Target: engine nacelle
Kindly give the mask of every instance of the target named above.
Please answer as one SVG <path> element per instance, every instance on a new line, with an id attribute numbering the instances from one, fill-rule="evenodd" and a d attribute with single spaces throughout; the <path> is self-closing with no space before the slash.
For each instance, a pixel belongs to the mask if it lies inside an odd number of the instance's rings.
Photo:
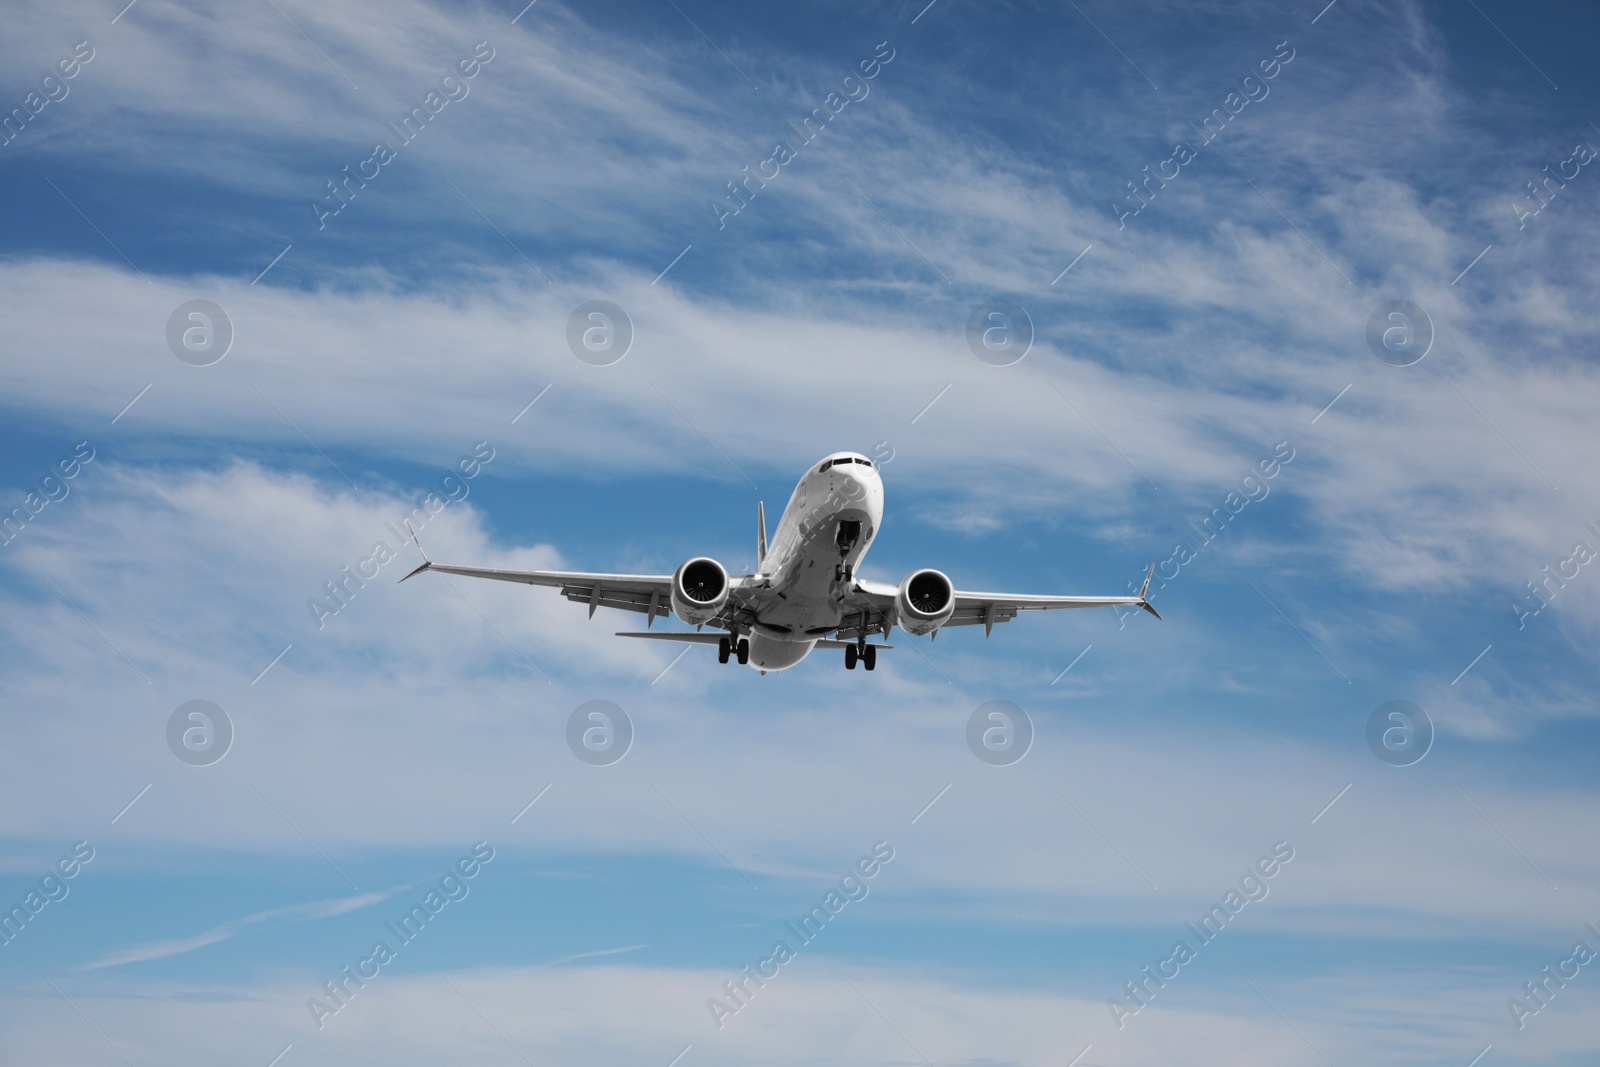
<path id="1" fill-rule="evenodd" d="M 672 610 L 683 622 L 692 625 L 700 625 L 710 621 L 721 612 L 727 601 L 729 593 L 728 572 L 716 561 L 706 557 L 697 557 L 684 562 L 674 573 L 670 597 Z"/>
<path id="2" fill-rule="evenodd" d="M 901 583 L 896 594 L 897 624 L 909 634 L 920 636 L 931 633 L 947 622 L 954 613 L 954 588 L 948 577 L 938 570 L 922 569 L 911 573 Z"/>

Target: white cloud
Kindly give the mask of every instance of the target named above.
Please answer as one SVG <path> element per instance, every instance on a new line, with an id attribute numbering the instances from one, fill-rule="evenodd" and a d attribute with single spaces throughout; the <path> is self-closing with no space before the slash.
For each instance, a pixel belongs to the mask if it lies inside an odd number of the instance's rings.
<path id="1" fill-rule="evenodd" d="M 224 925 L 192 937 L 141 944 L 111 952 L 82 966 L 81 970 L 93 970 L 161 959 L 190 952 L 225 940 L 232 936 L 233 929 Z"/>
<path id="2" fill-rule="evenodd" d="M 112 951 L 77 968 L 84 971 L 95 970 L 160 959 L 191 952 L 229 939 L 239 927 L 286 918 L 301 921 L 335 917 L 388 899 L 406 886 L 379 892 L 361 893 L 346 897 L 272 908 L 220 925 L 193 937 L 150 942 Z"/>
<path id="3" fill-rule="evenodd" d="M 488 1062 L 667 1062 L 680 1053 L 700 1064 L 802 1064 L 822 1061 L 1062 1064 L 1090 1048 L 1081 1063 L 1128 1066 L 1152 1062 L 1269 1065 L 1386 1061 L 1400 1051 L 1418 1059 L 1466 1062 L 1487 1043 L 1532 1061 L 1555 1060 L 1591 1047 L 1583 1012 L 1593 997 L 1574 988 L 1517 1035 L 1504 1011 L 1504 990 L 1489 976 L 1427 968 L 1310 984 L 1291 978 L 1257 977 L 1270 1002 L 1235 977 L 1204 973 L 1183 976 L 1118 1032 L 1101 997 L 1018 984 L 994 985 L 957 970 L 850 966 L 802 953 L 718 1031 L 704 1002 L 736 971 L 617 965 L 554 970 L 506 967 L 426 974 L 385 974 L 362 989 L 318 1033 L 303 1002 L 316 985 L 311 976 L 240 990 L 248 995 L 195 1007 L 182 988 L 155 988 L 135 999 L 68 989 L 70 996 L 134 1062 L 162 1065 L 253 1055 L 265 1062 L 289 1044 L 307 1061 L 394 1066 L 466 1058 Z M 23 1059 L 65 1054 L 78 1063 L 112 1062 L 114 1055 L 54 994 L 18 1020 L 10 1040 Z"/>

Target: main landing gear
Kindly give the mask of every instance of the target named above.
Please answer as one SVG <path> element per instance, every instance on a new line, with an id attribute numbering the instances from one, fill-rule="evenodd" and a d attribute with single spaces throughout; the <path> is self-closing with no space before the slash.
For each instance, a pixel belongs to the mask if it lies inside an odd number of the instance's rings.
<path id="1" fill-rule="evenodd" d="M 738 638 L 736 647 L 730 637 L 724 636 L 719 639 L 718 648 L 718 662 L 724 664 L 729 662 L 730 656 L 735 656 L 739 664 L 744 665 L 748 663 L 750 651 L 748 638 Z"/>
<path id="2" fill-rule="evenodd" d="M 855 670 L 858 660 L 869 671 L 875 670 L 876 648 L 863 642 L 845 646 L 845 665 L 848 670 Z"/>

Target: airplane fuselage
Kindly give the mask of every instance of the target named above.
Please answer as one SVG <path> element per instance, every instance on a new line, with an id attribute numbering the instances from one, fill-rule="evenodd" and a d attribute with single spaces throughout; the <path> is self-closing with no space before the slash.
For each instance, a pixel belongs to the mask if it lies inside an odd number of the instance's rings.
<path id="1" fill-rule="evenodd" d="M 761 671 L 781 670 L 798 664 L 812 649 L 818 639 L 838 628 L 854 573 L 880 528 L 884 506 L 882 481 L 874 464 L 860 453 L 842 452 L 830 455 L 803 475 L 780 519 L 756 575 L 765 582 L 754 602 L 758 621 L 751 627 L 749 664 Z"/>

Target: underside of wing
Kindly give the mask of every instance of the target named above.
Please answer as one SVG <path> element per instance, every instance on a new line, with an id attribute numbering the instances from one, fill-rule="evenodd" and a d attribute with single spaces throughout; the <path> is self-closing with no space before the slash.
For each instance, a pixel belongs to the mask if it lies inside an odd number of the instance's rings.
<path id="1" fill-rule="evenodd" d="M 671 575 L 648 575 L 547 571 L 526 571 L 450 565 L 427 561 L 405 577 L 409 578 L 424 571 L 558 588 L 567 599 L 589 605 L 591 617 L 595 608 L 604 607 L 635 611 L 647 614 L 651 620 L 671 615 Z"/>
<path id="2" fill-rule="evenodd" d="M 587 605 L 591 618 L 596 609 L 603 607 L 646 613 L 648 622 L 674 615 L 671 604 L 672 575 L 652 575 L 500 569 L 442 564 L 425 560 L 423 564 L 404 577 L 401 582 L 424 571 L 557 588 L 566 599 Z M 709 625 L 725 629 L 736 623 L 749 621 L 743 591 L 749 576 L 729 576 L 729 597 L 725 608 Z"/>
<path id="3" fill-rule="evenodd" d="M 988 631 L 996 624 L 1013 620 L 1020 611 L 1110 607 L 1138 607 L 1160 619 L 1159 614 L 1146 598 L 1150 578 L 1148 574 L 1138 595 L 1102 597 L 1090 596 L 1065 596 L 953 590 L 951 614 L 939 627 L 974 625 L 984 625 Z M 888 583 L 860 580 L 846 601 L 847 610 L 840 626 L 840 632 L 877 631 L 887 634 L 887 627 L 896 622 L 898 587 Z"/>
<path id="4" fill-rule="evenodd" d="M 894 606 L 897 587 L 891 584 L 867 580 L 857 580 L 846 598 L 838 633 L 878 632 L 887 636 L 894 619 Z"/>

